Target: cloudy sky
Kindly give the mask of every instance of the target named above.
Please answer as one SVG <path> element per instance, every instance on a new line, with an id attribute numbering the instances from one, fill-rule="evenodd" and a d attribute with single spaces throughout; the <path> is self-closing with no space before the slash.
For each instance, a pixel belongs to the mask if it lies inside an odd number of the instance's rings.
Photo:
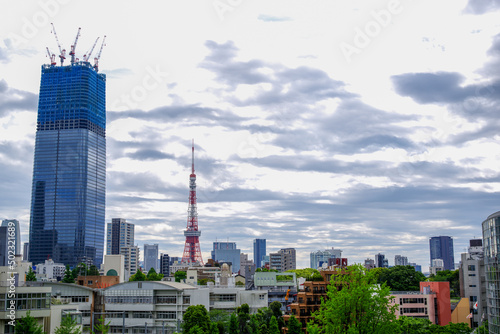
<path id="1" fill-rule="evenodd" d="M 500 94 L 500 0 L 399 0 L 369 1 L 288 0 L 114 1 L 43 0 L 28 2 L 2 2 L 0 23 L 0 218 L 20 219 L 23 241 L 27 242 L 36 116 L 41 65 L 49 62 L 46 47 L 56 54 L 58 50 L 50 23 L 54 22 L 61 45 L 68 50 L 81 26 L 76 56 L 82 57 L 100 35 L 95 55 L 105 34 L 107 40 L 99 63 L 101 72 L 107 74 L 107 183 L 106 222 L 119 216 L 136 225 L 136 244 L 159 243 L 161 252 L 182 257 L 187 216 L 191 142 L 194 138 L 200 236 L 203 258 L 208 260 L 213 241 L 233 241 L 252 258 L 252 240 L 265 237 L 268 253 L 286 247 L 296 247 L 299 267 L 309 267 L 309 252 L 333 247 L 340 248 L 352 264 L 382 251 L 393 265 L 395 254 L 404 255 L 427 271 L 429 260 L 428 237 L 446 234 L 454 238 L 456 263 L 472 237 L 481 237 L 481 222 L 500 208 L 500 145 L 498 141 Z"/>

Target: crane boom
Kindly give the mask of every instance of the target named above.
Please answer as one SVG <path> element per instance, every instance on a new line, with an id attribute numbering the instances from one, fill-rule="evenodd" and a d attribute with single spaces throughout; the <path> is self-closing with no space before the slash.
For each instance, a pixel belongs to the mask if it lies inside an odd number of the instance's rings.
<path id="1" fill-rule="evenodd" d="M 80 33 L 81 28 L 79 26 L 78 31 L 75 40 L 74 44 L 72 46 L 71 44 L 71 49 L 69 54 L 71 55 L 71 63 L 73 64 L 75 61 L 75 53 L 76 47 Z"/>
<path id="2" fill-rule="evenodd" d="M 57 44 L 60 51 L 60 53 L 59 57 L 61 62 L 61 67 L 63 64 L 65 58 L 66 60 L 66 50 L 61 48 L 61 46 L 58 39 L 54 24 L 52 23 L 51 23 Z"/>
<path id="3" fill-rule="evenodd" d="M 104 34 L 103 40 L 101 45 L 100 50 L 97 56 L 97 57 L 94 58 L 94 68 L 98 73 L 98 62 L 100 58 L 103 48 L 105 45 L 106 34 L 105 36 Z"/>
<path id="4" fill-rule="evenodd" d="M 94 49 L 100 37 L 97 37 L 97 38 L 91 49 L 85 54 L 84 53 L 83 60 L 84 61 L 89 61 L 89 60 Z"/>

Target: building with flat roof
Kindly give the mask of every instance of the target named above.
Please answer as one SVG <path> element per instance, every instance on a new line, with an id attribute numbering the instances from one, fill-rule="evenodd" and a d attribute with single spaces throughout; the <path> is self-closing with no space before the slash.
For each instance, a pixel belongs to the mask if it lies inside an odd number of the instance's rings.
<path id="1" fill-rule="evenodd" d="M 320 250 L 313 252 L 310 253 L 310 268 L 315 269 L 321 268 L 324 264 L 328 265 L 328 260 L 331 258 L 341 258 L 342 256 L 342 251 L 343 250 L 331 248 L 333 249 Z"/>
<path id="2" fill-rule="evenodd" d="M 115 255 L 120 254 L 121 247 L 126 247 L 134 245 L 134 233 L 135 225 L 131 223 L 127 223 L 126 219 L 120 218 L 112 218 L 112 222 L 107 224 L 106 252 L 107 255 Z"/>
<path id="3" fill-rule="evenodd" d="M 144 244 L 144 273 L 148 273 L 151 268 L 155 268 L 154 269 L 157 273 L 159 270 L 158 264 L 159 246 L 158 244 Z"/>
<path id="4" fill-rule="evenodd" d="M 453 239 L 449 236 L 438 236 L 429 238 L 430 254 L 430 262 L 432 265 L 432 261 L 436 259 L 443 259 L 443 264 L 444 270 L 455 270 L 454 257 Z"/>
<path id="5" fill-rule="evenodd" d="M 253 244 L 253 261 L 257 268 L 260 268 L 264 266 L 263 259 L 266 255 L 266 239 L 254 239 Z"/>
<path id="6" fill-rule="evenodd" d="M 99 267 L 103 260 L 105 223 L 106 157 L 106 141 L 105 137 L 106 121 L 105 99 L 106 77 L 87 62 L 77 62 L 67 66 L 42 65 L 39 97 L 33 170 L 29 240 L 29 262 L 41 263 L 48 258 L 60 263 L 73 267 L 80 263 L 93 264 Z"/>
<path id="7" fill-rule="evenodd" d="M 213 242 L 213 249 L 211 252 L 211 258 L 215 261 L 221 263 L 219 264 L 227 263 L 231 264 L 231 271 L 234 273 L 238 273 L 240 269 L 240 256 L 241 250 L 236 248 L 236 243 L 232 242 Z"/>
<path id="8" fill-rule="evenodd" d="M 500 276 L 500 250 L 498 245 L 500 245 L 500 211 L 499 211 L 487 217 L 487 219 L 482 222 L 482 228 L 484 255 L 484 264 L 485 268 L 487 305 L 486 305 L 488 325 L 490 333 L 500 333 L 500 287 L 498 279 Z"/>

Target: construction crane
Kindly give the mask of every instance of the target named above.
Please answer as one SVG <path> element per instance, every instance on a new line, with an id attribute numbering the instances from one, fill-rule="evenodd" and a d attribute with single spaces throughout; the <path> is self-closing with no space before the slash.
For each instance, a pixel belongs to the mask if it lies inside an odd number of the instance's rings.
<path id="1" fill-rule="evenodd" d="M 75 51 L 79 36 L 80 36 L 80 32 L 81 28 L 79 26 L 78 31 L 75 40 L 74 44 L 72 46 L 71 44 L 71 49 L 69 54 L 71 57 L 71 63 L 72 65 L 75 61 Z"/>
<path id="2" fill-rule="evenodd" d="M 97 56 L 97 57 L 94 58 L 94 68 L 97 73 L 98 71 L 98 62 L 100 58 L 103 48 L 105 44 L 106 35 L 104 35 L 100 50 Z"/>
<path id="3" fill-rule="evenodd" d="M 50 60 L 51 62 L 51 66 L 52 66 L 56 65 L 55 56 L 56 58 L 55 54 L 51 53 L 48 47 L 46 47 L 47 52 Z"/>
<path id="4" fill-rule="evenodd" d="M 62 49 L 57 36 L 54 24 L 52 23 L 51 23 L 53 30 L 54 36 L 55 34 L 56 41 L 58 45 L 59 51 L 60 49 L 60 53 L 59 57 L 61 62 L 61 66 L 62 66 L 64 61 L 66 58 L 66 50 L 64 49 Z"/>
<path id="5" fill-rule="evenodd" d="M 97 37 L 97 38 L 90 51 L 86 51 L 88 52 L 85 54 L 84 53 L 83 60 L 84 62 L 88 62 L 95 47 L 100 37 Z"/>

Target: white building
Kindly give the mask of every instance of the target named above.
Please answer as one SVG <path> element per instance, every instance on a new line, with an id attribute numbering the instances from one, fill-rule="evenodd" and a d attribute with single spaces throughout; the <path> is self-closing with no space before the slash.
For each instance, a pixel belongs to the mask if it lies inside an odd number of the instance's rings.
<path id="1" fill-rule="evenodd" d="M 125 275 L 124 280 L 127 281 L 129 280 L 130 276 L 134 275 L 137 271 L 139 267 L 139 259 L 140 251 L 138 246 L 128 246 L 126 247 L 122 247 L 120 250 L 120 254 L 124 256 L 124 263 Z"/>
<path id="2" fill-rule="evenodd" d="M 338 249 L 334 249 L 332 246 L 332 249 L 328 249 L 323 251 L 319 250 L 315 252 L 311 252 L 310 255 L 310 266 L 312 269 L 316 269 L 321 268 L 323 263 L 324 263 L 328 264 L 328 260 L 331 258 L 341 258 L 342 256 L 342 250 Z"/>
<path id="3" fill-rule="evenodd" d="M 408 258 L 405 256 L 399 255 L 395 255 L 394 265 L 397 266 L 404 266 L 408 265 Z"/>
<path id="4" fill-rule="evenodd" d="M 66 270 L 66 266 L 65 265 L 60 263 L 56 263 L 51 259 L 47 260 L 45 260 L 45 263 L 36 265 L 36 271 L 37 275 L 41 275 L 40 276 L 50 280 L 61 280 L 64 276 Z"/>
<path id="5" fill-rule="evenodd" d="M 125 258 L 123 254 L 117 255 L 105 255 L 104 260 L 102 266 L 102 274 L 106 276 L 119 276 L 120 278 L 119 282 L 122 283 L 125 281 L 126 272 L 125 271 Z"/>

